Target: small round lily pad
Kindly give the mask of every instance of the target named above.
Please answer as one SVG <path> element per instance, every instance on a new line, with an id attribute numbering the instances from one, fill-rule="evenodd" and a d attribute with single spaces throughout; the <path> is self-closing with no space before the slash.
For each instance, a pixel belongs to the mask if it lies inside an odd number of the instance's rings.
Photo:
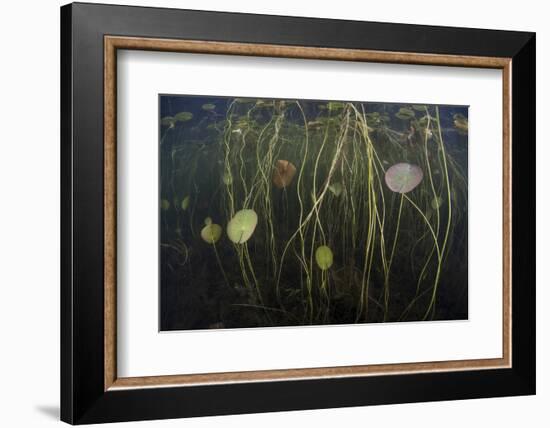
<path id="1" fill-rule="evenodd" d="M 426 106 L 424 105 L 412 105 L 412 108 L 417 111 L 424 112 L 426 111 Z"/>
<path id="2" fill-rule="evenodd" d="M 219 224 L 210 223 L 203 227 L 201 231 L 201 236 L 204 241 L 210 244 L 214 244 L 220 240 L 222 233 L 222 228 Z"/>
<path id="3" fill-rule="evenodd" d="M 407 193 L 409 192 L 419 185 L 423 178 L 423 171 L 419 166 L 407 163 L 399 163 L 390 167 L 386 172 L 385 177 L 385 181 L 389 189 L 394 192 L 401 193 Z"/>
<path id="4" fill-rule="evenodd" d="M 333 196 L 339 197 L 342 193 L 344 189 L 344 188 L 342 184 L 343 183 L 337 182 L 330 185 L 329 186 L 329 190 L 335 195 Z"/>
<path id="5" fill-rule="evenodd" d="M 443 200 L 443 198 L 439 196 L 435 196 L 432 200 L 431 203 L 431 207 L 435 210 L 442 206 Z"/>
<path id="6" fill-rule="evenodd" d="M 161 208 L 164 212 L 165 211 L 169 210 L 170 206 L 170 202 L 166 199 L 162 199 L 161 202 Z"/>
<path id="7" fill-rule="evenodd" d="M 275 186 L 281 189 L 286 187 L 290 185 L 296 172 L 296 167 L 292 163 L 287 160 L 277 160 L 273 173 L 272 179 Z"/>
<path id="8" fill-rule="evenodd" d="M 181 207 L 183 211 L 187 210 L 190 204 L 190 196 L 185 196 L 182 201 L 181 203 Z"/>
<path id="9" fill-rule="evenodd" d="M 463 115 L 459 113 L 453 115 L 454 123 L 454 125 L 458 132 L 463 135 L 468 133 L 468 119 Z"/>
<path id="10" fill-rule="evenodd" d="M 332 111 L 336 111 L 340 110 L 344 108 L 344 102 L 332 101 L 327 104 L 328 109 Z"/>
<path id="11" fill-rule="evenodd" d="M 207 104 L 203 104 L 201 108 L 205 111 L 211 111 L 215 110 L 216 106 L 214 104 L 210 103 L 205 103 Z"/>
<path id="12" fill-rule="evenodd" d="M 229 171 L 225 171 L 222 178 L 223 183 L 227 186 L 229 186 L 231 185 L 233 181 L 231 173 Z"/>
<path id="13" fill-rule="evenodd" d="M 331 249 L 328 246 L 325 245 L 318 247 L 315 253 L 315 258 L 317 263 L 321 270 L 325 270 L 331 267 L 333 263 L 333 254 Z"/>
<path id="14" fill-rule="evenodd" d="M 161 125 L 166 126 L 173 127 L 175 124 L 176 120 L 175 118 L 170 116 L 167 116 L 161 119 Z"/>
<path id="15" fill-rule="evenodd" d="M 182 122 L 186 122 L 192 119 L 193 118 L 193 114 L 190 112 L 183 111 L 175 115 L 174 117 L 176 120 L 177 121 Z"/>
<path id="16" fill-rule="evenodd" d="M 411 109 L 406 107 L 401 107 L 397 113 L 394 115 L 398 118 L 404 120 L 408 120 L 414 118 L 415 116 L 414 110 Z"/>

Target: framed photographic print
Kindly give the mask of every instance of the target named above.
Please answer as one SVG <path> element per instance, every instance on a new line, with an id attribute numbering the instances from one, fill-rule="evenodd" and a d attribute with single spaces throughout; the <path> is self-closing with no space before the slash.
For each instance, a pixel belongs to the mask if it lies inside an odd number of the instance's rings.
<path id="1" fill-rule="evenodd" d="M 535 394 L 535 37 L 533 33 L 84 4 L 61 7 L 62 192 L 61 395 L 62 420 L 75 424 Z"/>

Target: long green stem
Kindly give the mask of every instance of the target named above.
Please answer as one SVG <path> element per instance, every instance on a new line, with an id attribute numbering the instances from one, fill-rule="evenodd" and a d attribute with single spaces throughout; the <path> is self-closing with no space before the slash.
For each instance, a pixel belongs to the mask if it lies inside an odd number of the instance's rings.
<path id="1" fill-rule="evenodd" d="M 217 248 L 215 243 L 213 242 L 212 244 L 213 246 L 216 259 L 224 278 L 226 283 L 228 287 L 230 287 L 230 283 L 227 276 L 224 268 L 218 253 Z"/>
<path id="2" fill-rule="evenodd" d="M 388 265 L 387 272 L 385 279 L 384 290 L 384 321 L 387 321 L 389 303 L 390 295 L 390 285 L 389 281 L 391 269 L 392 264 L 397 243 L 399 235 L 399 230 L 400 226 L 403 203 L 405 193 L 401 193 L 400 202 L 398 210 L 398 214 L 394 238 L 390 255 L 387 265 Z"/>
<path id="3" fill-rule="evenodd" d="M 442 257 L 445 251 L 450 231 L 452 217 L 451 194 L 448 170 L 447 166 L 446 155 L 441 129 L 441 125 L 439 112 L 439 108 L 436 107 L 436 114 L 438 125 L 439 142 L 443 161 L 447 194 L 447 199 L 448 213 L 446 229 L 443 242 L 441 246 L 441 252 L 439 255 L 439 261 L 436 279 L 429 304 L 423 319 L 427 319 L 431 311 L 434 310 L 439 282 L 439 276 Z"/>

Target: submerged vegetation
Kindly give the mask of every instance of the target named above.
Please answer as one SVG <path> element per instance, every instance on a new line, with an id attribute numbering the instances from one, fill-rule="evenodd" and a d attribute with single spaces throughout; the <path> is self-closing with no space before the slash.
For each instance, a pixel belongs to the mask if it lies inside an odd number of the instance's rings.
<path id="1" fill-rule="evenodd" d="M 466 107 L 259 99 L 162 96 L 160 127 L 161 326 L 162 330 L 404 321 L 459 319 L 467 318 L 467 111 Z"/>

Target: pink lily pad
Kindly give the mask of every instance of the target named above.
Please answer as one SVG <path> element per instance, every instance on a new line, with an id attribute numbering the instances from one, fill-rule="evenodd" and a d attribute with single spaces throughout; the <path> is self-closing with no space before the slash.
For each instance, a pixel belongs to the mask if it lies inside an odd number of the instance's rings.
<path id="1" fill-rule="evenodd" d="M 385 181 L 390 190 L 399 193 L 407 193 L 409 192 L 419 185 L 423 178 L 423 171 L 419 166 L 407 163 L 399 163 L 390 167 L 386 172 L 385 177 Z"/>

